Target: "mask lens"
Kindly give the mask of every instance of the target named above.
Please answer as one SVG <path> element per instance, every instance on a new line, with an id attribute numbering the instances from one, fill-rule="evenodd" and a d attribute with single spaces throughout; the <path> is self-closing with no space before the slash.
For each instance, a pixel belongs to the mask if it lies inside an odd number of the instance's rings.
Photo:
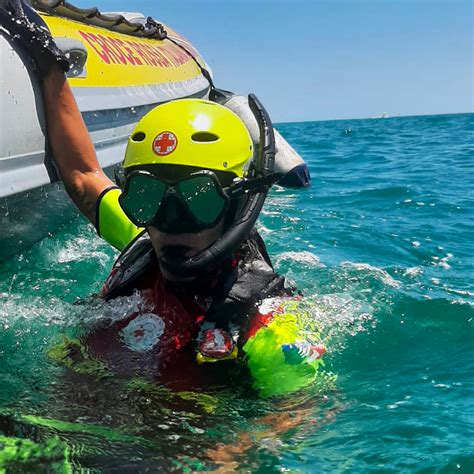
<path id="1" fill-rule="evenodd" d="M 162 182 L 149 176 L 138 175 L 132 177 L 129 183 L 127 193 L 123 195 L 121 203 L 124 210 L 127 214 L 134 222 L 137 226 L 145 226 L 150 224 L 156 214 L 161 203 L 166 190 L 166 185 Z"/>
<path id="2" fill-rule="evenodd" d="M 181 181 L 178 185 L 178 190 L 190 210 L 199 222 L 208 225 L 213 224 L 221 215 L 225 207 L 226 201 L 218 191 L 214 182 L 210 177 L 204 176 L 196 176 L 187 180 Z"/>

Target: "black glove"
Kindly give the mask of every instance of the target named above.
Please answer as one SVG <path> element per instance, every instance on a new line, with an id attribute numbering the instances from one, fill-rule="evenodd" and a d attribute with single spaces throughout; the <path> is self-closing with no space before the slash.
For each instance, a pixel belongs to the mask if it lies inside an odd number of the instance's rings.
<path id="1" fill-rule="evenodd" d="M 56 44 L 45 22 L 31 6 L 24 0 L 0 0 L 0 30 L 4 31 L 11 39 L 14 43 L 18 45 L 33 62 L 33 66 L 40 79 L 43 79 L 49 72 L 54 65 L 58 65 L 62 71 L 68 72 L 70 65 L 66 57 Z"/>

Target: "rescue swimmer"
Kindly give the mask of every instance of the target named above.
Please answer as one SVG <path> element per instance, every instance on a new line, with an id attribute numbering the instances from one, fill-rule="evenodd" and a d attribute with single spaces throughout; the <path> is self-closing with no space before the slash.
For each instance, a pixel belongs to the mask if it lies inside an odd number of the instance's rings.
<path id="1" fill-rule="evenodd" d="M 226 93 L 213 88 L 209 100 L 181 99 L 158 105 L 142 118 L 130 136 L 122 167 L 116 175 L 116 184 L 100 168 L 93 146 L 64 73 L 70 66 L 40 16 L 23 0 L 0 0 L 0 19 L 2 30 L 21 46 L 33 64 L 42 84 L 50 143 L 60 175 L 70 196 L 80 210 L 95 226 L 100 236 L 122 252 L 100 292 L 105 301 L 133 294 L 140 299 L 139 309 L 107 327 L 96 328 L 87 338 L 88 352 L 116 373 L 131 365 L 144 368 L 161 380 L 166 380 L 168 374 L 191 366 L 237 359 L 244 361 L 254 379 L 254 384 L 263 396 L 287 393 L 314 382 L 325 348 L 316 335 L 308 342 L 298 317 L 300 297 L 285 278 L 275 273 L 263 241 L 254 227 L 269 189 L 282 176 L 274 172 L 275 138 L 270 117 L 254 94 L 249 96 L 249 105 L 259 125 L 260 141 L 256 150 L 244 122 L 233 112 L 219 103 Z"/>

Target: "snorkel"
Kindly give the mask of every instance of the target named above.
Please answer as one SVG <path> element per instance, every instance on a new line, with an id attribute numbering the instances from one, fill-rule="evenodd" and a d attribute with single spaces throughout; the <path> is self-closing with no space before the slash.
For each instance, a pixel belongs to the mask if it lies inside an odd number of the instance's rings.
<path id="1" fill-rule="evenodd" d="M 257 156 L 249 172 L 249 177 L 244 179 L 241 185 L 238 189 L 238 193 L 242 193 L 246 198 L 244 203 L 240 208 L 234 221 L 229 225 L 220 238 L 215 241 L 210 247 L 189 258 L 170 258 L 164 257 L 160 258 L 160 263 L 168 272 L 181 277 L 192 277 L 216 267 L 222 263 L 240 247 L 253 228 L 263 207 L 270 186 L 277 181 L 280 175 L 274 173 L 275 152 L 276 153 L 274 132 L 271 120 L 266 110 L 254 94 L 250 94 L 248 98 L 250 107 L 258 122 L 260 135 L 260 142 Z"/>

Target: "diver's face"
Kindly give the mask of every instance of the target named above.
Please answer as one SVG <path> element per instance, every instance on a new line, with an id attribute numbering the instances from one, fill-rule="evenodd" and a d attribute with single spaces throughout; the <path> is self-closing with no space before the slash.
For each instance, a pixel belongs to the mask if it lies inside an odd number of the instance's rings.
<path id="1" fill-rule="evenodd" d="M 167 280 L 173 282 L 183 282 L 191 280 L 196 277 L 182 277 L 171 273 L 161 265 L 161 258 L 166 255 L 169 259 L 175 256 L 178 258 L 189 258 L 207 248 L 219 238 L 223 234 L 224 220 L 223 218 L 215 227 L 194 233 L 186 233 L 174 234 L 162 232 L 153 226 L 148 227 L 147 230 L 157 257 L 163 277 Z"/>

